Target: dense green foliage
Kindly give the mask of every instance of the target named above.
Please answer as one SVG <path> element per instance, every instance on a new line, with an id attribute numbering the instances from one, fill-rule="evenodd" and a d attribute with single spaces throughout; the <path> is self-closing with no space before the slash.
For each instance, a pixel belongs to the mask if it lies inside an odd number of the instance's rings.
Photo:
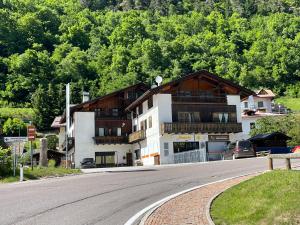
<path id="1" fill-rule="evenodd" d="M 0 145 L 0 179 L 6 176 L 12 175 L 12 164 L 11 149 L 9 148 L 2 148 Z"/>
<path id="2" fill-rule="evenodd" d="M 80 102 L 82 89 L 89 91 L 92 97 L 104 94 L 118 88 L 142 81 L 151 84 L 155 76 L 160 75 L 167 81 L 183 74 L 202 69 L 206 69 L 250 88 L 268 87 L 280 94 L 298 95 L 300 75 L 299 69 L 300 61 L 299 49 L 300 45 L 300 3 L 296 0 L 176 0 L 108 0 L 0 0 L 0 83 L 0 102 L 2 106 L 33 106 L 36 110 L 36 122 L 40 128 L 47 128 L 54 115 L 62 112 L 64 104 L 59 95 L 63 96 L 65 83 L 72 82 L 72 103 Z M 48 100 L 52 109 L 41 110 L 38 102 L 47 99 L 50 90 L 53 95 Z"/>
<path id="3" fill-rule="evenodd" d="M 300 97 L 298 98 L 282 97 L 276 99 L 276 103 L 281 104 L 292 110 L 294 112 L 300 112 Z"/>
<path id="4" fill-rule="evenodd" d="M 6 120 L 3 125 L 3 134 L 5 134 L 7 136 L 26 136 L 27 134 L 27 126 L 25 122 L 23 122 L 23 120 L 18 118 L 14 118 L 12 119 L 10 118 Z"/>
<path id="5" fill-rule="evenodd" d="M 297 114 L 293 115 L 293 114 L 288 116 L 266 117 L 262 118 L 257 121 L 256 126 L 255 128 L 251 130 L 250 135 L 254 136 L 258 134 L 265 134 L 275 132 L 281 132 L 292 138 L 289 142 L 290 147 L 291 146 L 295 146 L 300 144 L 300 114 Z"/>
<path id="6" fill-rule="evenodd" d="M 299 171 L 288 171 L 278 170 L 271 172 L 265 173 L 235 186 L 227 190 L 214 200 L 211 209 L 211 214 L 215 224 L 218 225 L 270 225 L 294 225 L 299 224 L 299 216 L 300 210 L 299 205 L 300 197 L 299 193 L 300 179 L 300 175 Z"/>

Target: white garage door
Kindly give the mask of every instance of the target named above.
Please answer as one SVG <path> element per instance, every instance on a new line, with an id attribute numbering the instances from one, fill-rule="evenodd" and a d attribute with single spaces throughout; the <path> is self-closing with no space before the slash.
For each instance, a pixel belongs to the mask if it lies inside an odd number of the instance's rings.
<path id="1" fill-rule="evenodd" d="M 213 161 L 214 160 L 221 160 L 223 157 L 223 153 L 226 148 L 227 144 L 227 142 L 208 142 L 208 156 L 209 160 Z"/>

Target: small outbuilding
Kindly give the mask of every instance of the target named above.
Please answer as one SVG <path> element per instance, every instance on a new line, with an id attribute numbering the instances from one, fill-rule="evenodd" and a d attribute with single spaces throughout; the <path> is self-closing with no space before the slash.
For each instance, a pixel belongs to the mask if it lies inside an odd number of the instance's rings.
<path id="1" fill-rule="evenodd" d="M 47 156 L 48 160 L 55 160 L 56 163 L 55 166 L 60 166 L 62 161 L 63 157 L 65 157 L 65 153 L 63 152 L 61 152 L 53 150 L 48 150 L 47 152 Z M 41 153 L 37 152 L 33 154 L 33 158 L 37 165 L 38 165 L 38 163 L 40 158 L 40 154 Z"/>
<path id="2" fill-rule="evenodd" d="M 262 151 L 271 150 L 272 153 L 286 153 L 290 152 L 290 150 L 287 146 L 287 141 L 291 139 L 291 138 L 283 133 L 279 132 L 275 132 L 271 133 L 265 134 L 260 134 L 253 137 L 247 140 L 251 141 L 256 151 Z"/>

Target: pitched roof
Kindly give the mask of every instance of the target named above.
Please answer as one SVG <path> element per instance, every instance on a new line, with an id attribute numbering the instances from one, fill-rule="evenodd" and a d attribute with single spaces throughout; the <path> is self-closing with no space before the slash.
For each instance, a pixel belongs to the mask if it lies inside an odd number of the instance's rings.
<path id="1" fill-rule="evenodd" d="M 274 98 L 276 95 L 269 89 L 262 89 L 258 91 L 257 94 L 258 97 L 267 97 Z"/>
<path id="2" fill-rule="evenodd" d="M 132 103 L 125 110 L 129 111 L 135 107 L 140 104 L 153 95 L 158 93 L 167 86 L 182 82 L 182 81 L 198 76 L 207 76 L 213 79 L 238 89 L 241 93 L 242 98 L 244 98 L 251 95 L 256 95 L 254 92 L 241 86 L 230 81 L 213 74 L 205 70 L 202 70 L 197 72 L 191 73 L 180 78 L 167 83 L 157 87 L 150 89 Z"/>
<path id="3" fill-rule="evenodd" d="M 279 132 L 274 132 L 272 133 L 263 134 L 259 134 L 255 136 L 252 136 L 254 137 L 247 139 L 250 141 L 252 141 L 263 140 L 272 138 L 274 136 L 279 136 L 283 138 L 283 139 L 290 140 L 291 138 L 283 133 Z"/>
<path id="4" fill-rule="evenodd" d="M 65 124 L 61 123 L 60 124 L 61 118 L 61 116 L 57 116 L 57 118 L 56 116 L 51 125 L 52 128 L 59 128 L 63 126 L 65 126 Z"/>
<path id="5" fill-rule="evenodd" d="M 80 110 L 84 107 L 92 104 L 98 101 L 114 96 L 122 92 L 132 88 L 140 86 L 141 88 L 145 90 L 145 91 L 149 89 L 149 87 L 143 83 L 137 83 L 137 84 L 125 87 L 125 88 L 115 91 L 106 95 L 102 96 L 96 98 L 70 107 L 70 115 L 72 115 L 75 111 L 79 111 Z M 61 123 L 66 121 L 66 112 L 64 112 L 62 116 L 60 121 Z"/>

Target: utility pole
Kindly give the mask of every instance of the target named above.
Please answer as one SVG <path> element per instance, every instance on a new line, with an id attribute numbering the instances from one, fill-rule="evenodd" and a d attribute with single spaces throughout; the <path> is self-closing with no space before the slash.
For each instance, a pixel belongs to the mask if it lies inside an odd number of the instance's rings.
<path id="1" fill-rule="evenodd" d="M 31 161 L 31 170 L 33 170 L 33 151 L 32 146 L 32 142 L 30 139 L 30 147 Z M 30 120 L 30 125 L 32 125 L 32 123 Z"/>
<path id="2" fill-rule="evenodd" d="M 65 139 L 66 147 L 66 168 L 68 168 L 68 137 L 70 122 L 70 86 L 69 82 L 66 86 L 66 141 Z"/>

